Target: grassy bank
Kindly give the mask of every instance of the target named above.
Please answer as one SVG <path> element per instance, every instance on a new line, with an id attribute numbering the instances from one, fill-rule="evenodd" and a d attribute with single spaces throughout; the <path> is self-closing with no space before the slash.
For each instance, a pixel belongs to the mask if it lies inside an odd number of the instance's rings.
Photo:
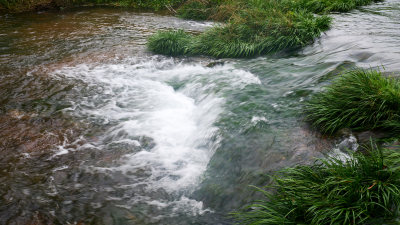
<path id="1" fill-rule="evenodd" d="M 350 128 L 358 131 L 373 130 L 377 129 L 387 131 L 400 131 L 400 83 L 397 79 L 383 76 L 380 71 L 358 69 L 356 70 L 347 72 L 339 76 L 331 85 L 327 87 L 321 92 L 314 95 L 305 106 L 305 111 L 307 120 L 324 133 L 331 134 L 342 128 Z"/>
<path id="2" fill-rule="evenodd" d="M 143 9 L 159 10 L 167 8 L 172 8 L 177 7 L 182 4 L 184 0 L 151 0 L 146 1 L 142 0 L 0 0 L 0 8 L 8 12 L 18 12 L 33 11 L 42 9 L 55 8 L 75 7 L 85 5 L 102 5 L 106 4 L 111 6 L 124 7 Z"/>
<path id="3" fill-rule="evenodd" d="M 172 12 L 177 12 L 177 16 L 187 19 L 202 20 L 211 20 L 224 22 L 224 25 L 214 27 L 199 35 L 186 35 L 179 31 L 163 31 L 166 33 L 158 33 L 149 39 L 149 49 L 155 53 L 174 56 L 183 55 L 204 55 L 218 58 L 231 57 L 235 58 L 244 57 L 250 57 L 277 52 L 278 51 L 295 49 L 303 47 L 311 43 L 330 27 L 331 18 L 325 14 L 332 12 L 346 12 L 355 8 L 380 0 L 154 0 L 150 1 L 138 0 L 0 0 L 0 7 L 9 12 L 19 12 L 53 8 L 73 7 L 90 4 L 94 5 L 105 4 L 114 6 L 156 10 L 168 9 Z"/>
<path id="4" fill-rule="evenodd" d="M 301 165 L 276 172 L 272 177 L 273 181 L 271 185 L 263 189 L 257 188 L 261 193 L 264 199 L 254 203 L 233 214 L 239 224 L 263 225 L 274 224 L 307 224 L 314 225 L 337 224 L 382 224 L 386 221 L 398 218 L 400 203 L 400 146 L 393 146 L 389 149 L 384 149 L 374 145 L 360 147 L 359 151 L 350 153 L 347 158 L 333 156 L 318 160 L 312 165 Z M 376 129 L 393 132 L 397 134 L 400 129 L 400 81 L 394 78 L 382 75 L 381 71 L 356 69 L 342 74 L 322 91 L 314 95 L 305 105 L 306 118 L 324 133 L 331 134 L 342 128 L 349 128 L 362 131 Z"/>
<path id="5" fill-rule="evenodd" d="M 200 35 L 196 36 L 187 35 L 185 42 L 174 43 L 174 39 L 166 39 L 162 33 L 157 34 L 149 40 L 150 50 L 157 53 L 169 55 L 165 49 L 169 47 L 174 49 L 179 45 L 179 49 L 187 49 L 180 55 L 203 55 L 212 56 L 217 58 L 228 57 L 238 58 L 239 57 L 249 57 L 276 52 L 282 50 L 299 48 L 307 45 L 311 43 L 325 31 L 329 29 L 331 22 L 331 17 L 323 14 L 334 12 L 345 12 L 366 4 L 370 4 L 374 0 L 325 0 L 321 1 L 313 0 L 251 0 L 247 1 L 241 0 L 189 0 L 184 3 L 178 11 L 178 16 L 188 19 L 196 19 L 201 20 L 208 19 L 226 22 L 225 25 L 212 28 Z M 164 50 L 159 50 L 152 47 L 157 45 L 162 46 Z M 165 33 L 170 33 L 174 31 L 165 31 Z"/>
<path id="6" fill-rule="evenodd" d="M 272 191 L 258 189 L 263 193 L 265 200 L 257 202 L 234 214 L 235 217 L 240 224 L 275 224 L 313 224 L 317 225 L 332 224 L 381 224 L 384 219 L 394 218 L 398 213 L 400 202 L 400 155 L 398 151 L 382 149 L 372 147 L 362 151 L 366 153 L 353 153 L 347 161 L 342 161 L 334 157 L 318 160 L 313 166 L 303 165 L 279 171 L 273 178 L 275 183 L 267 189 Z M 379 219 L 379 223 L 373 222 L 367 223 L 375 219 Z"/>

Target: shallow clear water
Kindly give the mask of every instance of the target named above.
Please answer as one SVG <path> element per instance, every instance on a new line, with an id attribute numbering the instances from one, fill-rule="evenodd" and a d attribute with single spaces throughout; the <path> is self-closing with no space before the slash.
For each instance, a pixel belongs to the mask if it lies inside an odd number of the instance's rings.
<path id="1" fill-rule="evenodd" d="M 231 224 L 227 213 L 256 198 L 257 194 L 247 186 L 268 184 L 268 173 L 282 167 L 300 163 L 307 163 L 331 149 L 336 140 L 328 139 L 310 130 L 302 120 L 302 102 L 330 81 L 340 71 L 354 67 L 384 67 L 387 74 L 400 71 L 400 2 L 389 0 L 384 2 L 345 14 L 335 15 L 334 27 L 311 45 L 299 51 L 249 59 L 226 59 L 211 68 L 207 66 L 214 59 L 200 58 L 171 58 L 151 54 L 145 49 L 146 38 L 159 29 L 180 28 L 196 33 L 208 28 L 212 23 L 185 21 L 172 17 L 112 8 L 89 8 L 69 11 L 36 13 L 20 15 L 0 15 L 0 152 L 0 224 L 25 224 L 32 221 L 44 224 L 89 223 L 96 224 Z"/>

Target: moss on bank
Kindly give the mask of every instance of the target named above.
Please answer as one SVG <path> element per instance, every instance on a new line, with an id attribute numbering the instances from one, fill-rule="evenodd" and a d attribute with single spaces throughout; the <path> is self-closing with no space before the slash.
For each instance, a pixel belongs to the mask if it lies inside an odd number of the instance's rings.
<path id="1" fill-rule="evenodd" d="M 331 134 L 342 128 L 349 128 L 360 131 L 379 129 L 387 131 L 400 131 L 400 83 L 397 79 L 383 76 L 380 71 L 358 69 L 343 74 L 323 91 L 314 95 L 305 105 L 305 111 L 307 120 L 324 133 Z"/>
<path id="2" fill-rule="evenodd" d="M 316 15 L 316 13 L 323 14 L 331 12 L 343 12 L 348 11 L 363 5 L 370 4 L 374 0 L 325 0 L 321 1 L 311 0 L 251 0 L 247 1 L 241 0 L 189 0 L 181 6 L 178 12 L 178 16 L 188 19 L 202 20 L 207 19 L 227 22 L 222 26 L 218 26 L 208 30 L 202 34 L 197 36 L 186 36 L 189 40 L 184 44 L 191 43 L 187 46 L 180 46 L 188 49 L 182 54 L 195 55 L 205 55 L 219 58 L 224 57 L 230 57 L 234 58 L 243 57 L 249 57 L 276 52 L 281 50 L 299 48 L 311 43 L 325 31 L 329 29 L 331 22 L 331 17 L 324 15 Z M 150 44 L 154 46 L 157 41 L 166 43 L 167 39 L 162 39 L 152 38 Z"/>
<path id="3" fill-rule="evenodd" d="M 153 0 L 149 1 L 137 0 L 0 0 L 0 7 L 9 12 L 19 12 L 32 11 L 41 9 L 46 8 L 55 8 L 72 7 L 90 4 L 97 5 L 102 4 L 100 5 L 106 4 L 114 6 L 123 7 L 127 7 L 141 9 L 161 10 L 162 9 L 176 7 L 183 3 L 186 0 Z"/>
<path id="4" fill-rule="evenodd" d="M 268 188 L 273 191 L 260 190 L 266 199 L 250 205 L 234 215 L 240 224 L 262 224 L 266 225 L 287 224 L 309 224 L 314 225 L 337 224 L 368 224 L 368 221 L 379 218 L 381 222 L 395 217 L 398 213 L 400 202 L 400 155 L 398 151 L 382 149 L 374 147 L 364 150 L 365 153 L 353 153 L 349 159 L 343 161 L 335 157 L 330 157 L 318 160 L 314 165 L 302 165 L 280 171 L 273 177 L 275 183 Z"/>
<path id="5" fill-rule="evenodd" d="M 276 52 L 282 50 L 299 48 L 311 43 L 330 27 L 331 17 L 324 15 L 315 15 L 333 12 L 344 12 L 379 0 L 155 0 L 151 1 L 135 0 L 0 0 L 0 7 L 10 12 L 18 12 L 50 8 L 61 8 L 91 4 L 95 5 L 100 4 L 155 10 L 168 9 L 172 12 L 176 9 L 179 17 L 187 19 L 204 20 L 208 19 L 225 22 L 225 25 L 212 28 L 198 36 L 186 35 L 186 42 L 182 38 L 177 39 L 167 31 L 165 35 L 158 33 L 150 39 L 149 49 L 154 52 L 172 56 L 183 55 L 205 55 L 219 58 L 226 57 L 249 57 Z M 186 49 L 177 53 L 176 49 Z M 164 49 L 156 49 L 155 46 L 159 46 Z M 166 50 L 168 46 L 175 49 Z"/>

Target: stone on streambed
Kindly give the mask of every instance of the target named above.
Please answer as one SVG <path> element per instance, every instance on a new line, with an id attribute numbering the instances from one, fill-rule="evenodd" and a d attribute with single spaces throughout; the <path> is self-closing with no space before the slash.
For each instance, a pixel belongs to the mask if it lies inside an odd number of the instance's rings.
<path id="1" fill-rule="evenodd" d="M 211 62 L 206 65 L 206 67 L 212 68 L 216 66 L 221 66 L 225 64 L 225 61 L 213 61 L 215 62 Z"/>
<path id="2" fill-rule="evenodd" d="M 344 137 L 343 139 L 337 146 L 339 150 L 346 153 L 346 152 L 350 150 L 352 151 L 356 151 L 358 149 L 359 145 L 357 139 L 354 135 L 351 134 L 351 135 Z"/>
<path id="3" fill-rule="evenodd" d="M 352 131 L 351 129 L 347 128 L 343 128 L 337 132 L 337 136 L 342 137 L 348 137 L 352 135 L 353 135 L 356 139 L 359 145 L 370 144 L 372 139 L 373 142 L 374 141 L 384 138 L 390 138 L 391 136 L 389 133 L 380 131 L 361 131 L 363 132 Z"/>
<path id="4" fill-rule="evenodd" d="M 39 154 L 51 150 L 54 146 L 61 145 L 66 140 L 78 136 L 80 130 L 79 125 L 64 118 L 60 118 L 45 116 L 40 116 L 35 113 L 12 109 L 8 111 L 4 114 L 0 115 L 0 152 L 7 154 L 6 152 L 15 152 L 15 150 L 22 154 L 26 153 L 31 154 Z"/>
<path id="5" fill-rule="evenodd" d="M 287 138 L 290 145 L 287 147 L 291 148 L 291 155 L 288 159 L 293 163 L 299 163 L 297 162 L 308 163 L 313 162 L 314 158 L 322 157 L 324 153 L 325 153 L 334 146 L 334 139 L 330 138 L 331 137 L 324 136 L 314 130 L 307 125 L 297 128 L 292 131 Z"/>
<path id="6" fill-rule="evenodd" d="M 362 132 L 355 132 L 355 136 L 356 136 L 358 141 L 363 144 L 367 144 L 371 142 L 371 139 L 374 140 L 385 138 L 390 138 L 388 137 L 392 136 L 387 133 L 379 131 L 366 131 Z"/>

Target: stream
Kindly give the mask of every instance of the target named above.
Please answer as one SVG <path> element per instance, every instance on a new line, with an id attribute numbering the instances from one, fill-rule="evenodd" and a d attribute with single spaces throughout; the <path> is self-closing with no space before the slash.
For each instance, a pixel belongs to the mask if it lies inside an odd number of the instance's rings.
<path id="1" fill-rule="evenodd" d="M 333 27 L 314 43 L 300 50 L 249 59 L 214 59 L 198 57 L 173 58 L 152 54 L 146 50 L 146 39 L 158 30 L 179 28 L 196 34 L 213 26 L 212 22 L 185 21 L 174 17 L 126 9 L 97 7 L 19 14 L 0 14 L 0 224 L 233 224 L 228 213 L 260 197 L 249 185 L 263 186 L 269 183 L 269 174 L 278 169 L 302 163 L 310 163 L 332 150 L 341 139 L 324 137 L 311 129 L 303 120 L 302 103 L 330 82 L 338 73 L 356 67 L 379 68 L 389 75 L 400 72 L 400 1 L 387 0 L 349 13 L 334 14 Z"/>

